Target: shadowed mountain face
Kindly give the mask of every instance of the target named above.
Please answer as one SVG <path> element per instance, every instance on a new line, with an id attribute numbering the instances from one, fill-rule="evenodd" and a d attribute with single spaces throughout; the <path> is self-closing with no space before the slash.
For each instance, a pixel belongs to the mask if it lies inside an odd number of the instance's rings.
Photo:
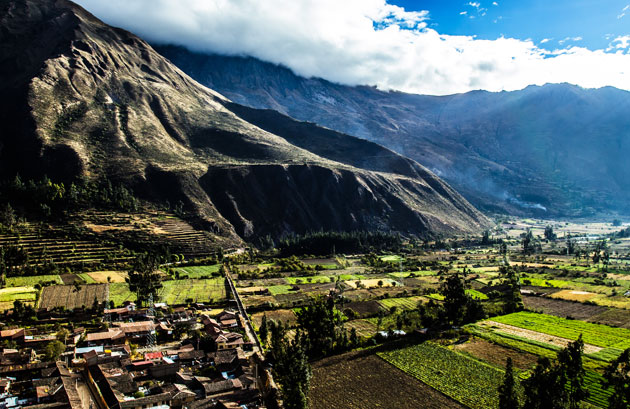
<path id="1" fill-rule="evenodd" d="M 369 87 L 348 87 L 317 79 L 298 77 L 288 69 L 249 58 L 196 54 L 177 47 L 161 46 L 156 49 L 198 81 L 220 92 L 236 102 L 257 108 L 270 108 L 298 119 L 306 120 L 378 143 L 422 163 L 451 184 L 469 200 L 485 210 L 544 216 L 583 216 L 612 211 L 630 213 L 630 140 L 630 93 L 612 88 L 589 90 L 565 84 L 528 87 L 522 91 L 497 93 L 477 92 L 439 97 L 380 91 Z"/>
<path id="2" fill-rule="evenodd" d="M 487 227 L 488 220 L 435 175 L 417 163 L 376 144 L 306 123 L 269 111 L 246 108 L 195 82 L 143 41 L 126 31 L 109 27 L 73 3 L 64 0 L 0 1 L 0 176 L 11 177 L 17 172 L 28 177 L 46 174 L 56 179 L 71 180 L 76 177 L 107 178 L 127 183 L 149 200 L 174 202 L 180 200 L 220 238 L 235 240 L 269 234 L 276 236 L 318 230 L 379 230 L 418 234 L 472 232 Z"/>

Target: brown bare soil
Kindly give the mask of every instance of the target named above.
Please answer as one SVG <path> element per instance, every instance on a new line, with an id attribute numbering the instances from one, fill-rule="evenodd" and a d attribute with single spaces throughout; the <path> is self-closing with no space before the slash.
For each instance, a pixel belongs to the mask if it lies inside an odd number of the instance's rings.
<path id="1" fill-rule="evenodd" d="M 445 408 L 465 408 L 460 404 L 454 401 L 367 351 L 349 353 L 321 360 L 313 365 L 313 373 L 309 395 L 309 409 L 334 409 L 409 408 L 413 407 L 418 408 L 440 409 Z"/>
<path id="2" fill-rule="evenodd" d="M 293 325 L 297 323 L 297 318 L 292 310 L 284 309 L 280 309 L 278 310 L 274 310 L 263 312 L 259 312 L 252 315 L 252 320 L 256 326 L 256 327 L 260 327 L 262 320 L 263 315 L 267 315 L 267 320 L 273 320 L 277 322 L 282 322 L 286 325 L 287 324 Z"/>
<path id="3" fill-rule="evenodd" d="M 544 297 L 531 296 L 523 295 L 522 297 L 525 307 L 530 310 L 537 311 L 542 311 L 543 313 L 565 318 L 570 317 L 575 319 L 591 321 L 593 317 L 603 313 L 609 309 L 607 307 L 594 305 L 583 304 L 576 302 L 569 301 Z M 630 312 L 628 318 L 630 319 Z"/>
<path id="4" fill-rule="evenodd" d="M 537 363 L 537 357 L 531 354 L 517 351 L 497 345 L 482 339 L 476 338 L 468 342 L 455 346 L 455 349 L 466 352 L 482 360 L 498 366 L 505 367 L 507 357 L 511 358 L 515 367 L 524 370 L 530 369 Z"/>
<path id="5" fill-rule="evenodd" d="M 382 308 L 377 301 L 366 301 L 362 302 L 352 302 L 344 305 L 344 309 L 350 309 L 355 312 L 361 317 L 365 317 L 374 315 L 378 313 Z"/>
<path id="6" fill-rule="evenodd" d="M 108 284 L 93 284 L 91 285 L 81 285 L 79 291 L 75 291 L 75 287 L 70 285 L 60 285 L 45 287 L 42 291 L 39 306 L 39 308 L 51 308 L 64 306 L 67 309 L 79 308 L 83 306 L 90 307 L 93 305 L 95 299 L 100 303 L 104 301 L 108 292 Z"/>

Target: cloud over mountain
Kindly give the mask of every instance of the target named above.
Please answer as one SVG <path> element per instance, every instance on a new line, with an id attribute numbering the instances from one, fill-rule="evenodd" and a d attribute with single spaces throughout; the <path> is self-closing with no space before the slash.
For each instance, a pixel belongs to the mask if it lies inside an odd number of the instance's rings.
<path id="1" fill-rule="evenodd" d="M 383 0 L 349 0 L 341 2 L 334 0 L 267 0 L 263 2 L 252 0 L 78 0 L 79 4 L 107 22 L 135 32 L 154 42 L 183 45 L 193 50 L 238 55 L 249 55 L 288 67 L 303 76 L 315 76 L 350 85 L 364 84 L 416 93 L 445 94 L 481 89 L 494 91 L 520 89 L 530 84 L 567 82 L 590 88 L 609 85 L 630 91 L 630 54 L 627 48 L 592 50 L 572 45 L 552 52 L 539 47 L 533 41 L 510 38 L 483 40 L 468 36 L 443 35 L 428 25 L 429 12 L 408 12 Z"/>

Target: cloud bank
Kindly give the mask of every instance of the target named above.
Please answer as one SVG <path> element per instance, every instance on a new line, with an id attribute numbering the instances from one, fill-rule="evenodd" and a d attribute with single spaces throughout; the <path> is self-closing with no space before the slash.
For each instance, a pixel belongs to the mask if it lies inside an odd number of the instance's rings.
<path id="1" fill-rule="evenodd" d="M 349 85 L 375 85 L 382 89 L 392 89 L 415 93 L 441 95 L 480 89 L 495 91 L 520 89 L 532 84 L 568 82 L 587 88 L 596 88 L 609 85 L 630 91 L 630 45 L 624 36 L 615 39 L 607 50 L 595 50 L 574 46 L 548 51 L 539 47 L 530 40 L 507 38 L 483 40 L 468 36 L 454 36 L 441 34 L 427 25 L 429 12 L 408 12 L 383 0 L 141 0 L 75 0 L 105 22 L 129 30 L 152 42 L 183 45 L 193 50 L 233 55 L 247 55 L 288 67 L 298 74 L 308 77 L 318 77 Z"/>

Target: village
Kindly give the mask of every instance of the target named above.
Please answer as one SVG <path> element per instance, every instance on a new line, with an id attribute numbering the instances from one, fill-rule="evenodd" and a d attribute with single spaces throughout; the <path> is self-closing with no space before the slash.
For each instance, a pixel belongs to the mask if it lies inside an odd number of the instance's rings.
<path id="1" fill-rule="evenodd" d="M 163 303 L 152 304 L 145 308 L 137 308 L 133 302 L 127 302 L 121 308 L 103 309 L 99 330 L 89 331 L 73 323 L 75 316 L 44 310 L 37 311 L 37 326 L 0 330 L 0 408 L 65 409 L 92 409 L 121 408 L 131 409 L 202 408 L 264 408 L 264 397 L 274 396 L 276 390 L 268 370 L 264 368 L 262 356 L 256 339 L 252 340 L 247 319 L 236 309 L 227 308 L 218 312 L 203 304 L 173 308 Z M 58 331 L 43 331 L 47 326 Z"/>

